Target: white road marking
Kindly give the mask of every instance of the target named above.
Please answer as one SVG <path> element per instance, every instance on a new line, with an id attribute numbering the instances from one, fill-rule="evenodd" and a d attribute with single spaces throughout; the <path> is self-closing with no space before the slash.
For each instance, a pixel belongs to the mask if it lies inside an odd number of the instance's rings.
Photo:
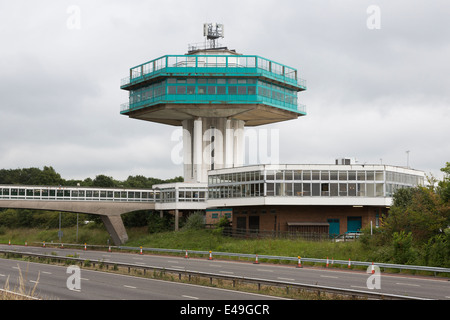
<path id="1" fill-rule="evenodd" d="M 296 279 L 288 278 L 278 277 L 278 279 L 283 280 L 289 281 L 293 281 Z"/>
<path id="2" fill-rule="evenodd" d="M 132 286 L 124 285 L 124 287 L 132 289 L 136 289 L 137 287 Z"/>
<path id="3" fill-rule="evenodd" d="M 398 285 L 402 285 L 411 286 L 419 287 L 421 286 L 416 284 L 402 283 L 395 283 Z"/>
<path id="4" fill-rule="evenodd" d="M 259 269 L 257 269 L 257 271 L 266 272 L 273 272 L 273 270 Z"/>
<path id="5" fill-rule="evenodd" d="M 197 297 L 189 296 L 185 295 L 182 295 L 182 297 L 193 299 L 200 299 Z"/>
<path id="6" fill-rule="evenodd" d="M 339 277 L 335 276 L 321 275 L 320 276 L 320 277 L 329 278 L 336 278 L 336 279 Z"/>

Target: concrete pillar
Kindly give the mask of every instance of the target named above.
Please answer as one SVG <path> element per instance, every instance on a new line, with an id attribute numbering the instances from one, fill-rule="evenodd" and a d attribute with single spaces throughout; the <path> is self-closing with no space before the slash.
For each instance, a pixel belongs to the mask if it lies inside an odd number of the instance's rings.
<path id="1" fill-rule="evenodd" d="M 226 118 L 202 118 L 200 117 L 194 120 L 183 120 L 183 140 L 184 174 L 185 182 L 196 183 L 194 182 L 207 183 L 207 171 L 211 169 L 211 161 L 214 161 L 214 169 L 230 168 L 244 165 L 244 121 Z M 214 157 L 212 157 L 212 150 L 214 150 Z M 214 135 L 214 141 L 211 140 Z"/>
<path id="2" fill-rule="evenodd" d="M 114 243 L 116 245 L 121 245 L 125 243 L 128 239 L 128 236 L 126 230 L 124 226 L 123 221 L 120 215 L 101 215 L 101 218 Z"/>
<path id="3" fill-rule="evenodd" d="M 226 120 L 226 121 L 224 137 L 224 145 L 225 159 L 224 168 L 232 168 L 234 163 L 234 131 L 232 124 L 233 120 L 229 119 Z"/>
<path id="4" fill-rule="evenodd" d="M 244 165 L 244 121 L 240 120 L 235 120 L 234 131 L 234 143 L 233 147 L 234 147 L 233 153 L 234 161 L 233 160 L 234 164 L 235 167 Z"/>
<path id="5" fill-rule="evenodd" d="M 178 231 L 179 229 L 179 210 L 177 209 L 175 209 L 175 231 Z"/>
<path id="6" fill-rule="evenodd" d="M 201 118 L 197 118 L 194 122 L 193 135 L 192 137 L 193 141 L 193 171 L 194 169 L 193 176 L 195 182 L 202 182 L 202 175 L 203 153 L 203 130 L 202 126 L 203 122 Z"/>
<path id="7" fill-rule="evenodd" d="M 184 173 L 184 182 L 195 182 L 194 177 L 194 169 L 193 146 L 193 133 L 194 135 L 193 128 L 194 124 L 193 120 L 183 120 L 182 124 L 183 126 L 183 151 Z"/>

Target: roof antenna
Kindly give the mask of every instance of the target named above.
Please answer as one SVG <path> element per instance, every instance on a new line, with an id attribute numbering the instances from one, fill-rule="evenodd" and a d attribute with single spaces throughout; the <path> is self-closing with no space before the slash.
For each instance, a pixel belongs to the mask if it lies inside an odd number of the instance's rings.
<path id="1" fill-rule="evenodd" d="M 214 48 L 218 47 L 218 44 L 217 39 L 222 38 L 224 38 L 224 26 L 223 24 L 211 23 L 204 23 L 204 28 L 203 26 L 204 32 L 204 36 L 205 36 L 207 40 L 209 45 L 208 48 Z"/>

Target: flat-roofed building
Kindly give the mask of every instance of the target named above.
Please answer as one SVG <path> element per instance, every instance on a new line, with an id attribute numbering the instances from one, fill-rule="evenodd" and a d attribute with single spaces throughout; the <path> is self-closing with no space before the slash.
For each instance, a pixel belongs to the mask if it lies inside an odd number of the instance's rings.
<path id="1" fill-rule="evenodd" d="M 315 232 L 333 234 L 342 234 L 346 232 L 355 232 L 368 225 L 378 226 L 382 214 L 386 213 L 392 202 L 392 196 L 397 189 L 415 187 L 424 183 L 424 172 L 407 168 L 385 165 L 349 164 L 310 164 L 298 165 L 290 164 L 288 165 L 259 165 L 228 169 L 210 170 L 208 176 L 208 208 L 232 208 L 232 220 L 234 228 L 247 230 L 252 229 L 260 231 L 282 231 Z M 207 222 L 212 224 L 215 220 L 208 215 Z"/>

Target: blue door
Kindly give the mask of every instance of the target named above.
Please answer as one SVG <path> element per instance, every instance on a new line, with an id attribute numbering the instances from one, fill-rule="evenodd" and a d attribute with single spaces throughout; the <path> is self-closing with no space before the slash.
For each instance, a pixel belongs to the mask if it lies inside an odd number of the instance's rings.
<path id="1" fill-rule="evenodd" d="M 362 222 L 361 224 L 362 218 L 360 217 L 347 217 L 347 232 L 356 232 L 361 230 Z"/>
<path id="2" fill-rule="evenodd" d="M 336 236 L 340 234 L 340 228 L 339 219 L 328 219 L 327 221 L 329 224 L 329 235 L 332 236 Z"/>

